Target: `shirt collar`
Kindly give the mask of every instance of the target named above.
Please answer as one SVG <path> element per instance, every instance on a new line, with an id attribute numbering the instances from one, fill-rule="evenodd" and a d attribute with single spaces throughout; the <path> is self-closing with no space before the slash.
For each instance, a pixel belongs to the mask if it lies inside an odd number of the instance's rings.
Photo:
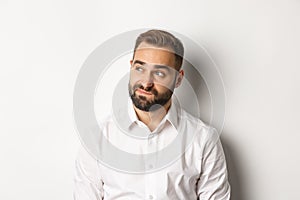
<path id="1" fill-rule="evenodd" d="M 180 111 L 180 107 L 178 103 L 176 98 L 172 98 L 171 105 L 166 115 L 162 120 L 162 122 L 167 121 L 176 129 L 178 128 L 179 118 Z M 129 97 L 128 100 L 128 111 L 129 119 L 130 119 L 127 127 L 129 128 L 133 123 L 138 123 L 140 122 L 133 107 L 133 103 L 131 99 Z M 160 123 L 159 127 L 161 125 Z"/>

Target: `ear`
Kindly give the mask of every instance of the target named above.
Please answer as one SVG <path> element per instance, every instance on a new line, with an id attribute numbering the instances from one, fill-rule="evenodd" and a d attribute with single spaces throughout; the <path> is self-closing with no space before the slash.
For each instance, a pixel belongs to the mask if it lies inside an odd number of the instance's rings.
<path id="1" fill-rule="evenodd" d="M 130 69 L 132 69 L 133 65 L 132 67 L 133 61 L 134 60 L 130 60 Z"/>
<path id="2" fill-rule="evenodd" d="M 176 80 L 177 78 L 175 86 L 176 88 L 180 86 L 184 76 L 184 71 L 182 70 L 180 70 L 178 74 Z"/>

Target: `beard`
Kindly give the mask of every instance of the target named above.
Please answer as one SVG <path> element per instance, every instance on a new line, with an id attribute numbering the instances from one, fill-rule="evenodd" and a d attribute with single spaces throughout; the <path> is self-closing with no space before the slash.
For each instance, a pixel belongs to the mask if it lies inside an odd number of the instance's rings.
<path id="1" fill-rule="evenodd" d="M 137 108 L 143 111 L 147 111 L 146 112 L 158 110 L 161 106 L 163 106 L 171 99 L 173 92 L 173 90 L 170 90 L 168 87 L 167 90 L 165 93 L 158 93 L 158 91 L 153 87 L 146 88 L 142 86 L 144 85 L 139 84 L 135 84 L 132 88 L 129 82 L 128 86 L 129 94 L 133 103 L 135 106 Z M 154 99 L 152 100 L 147 100 L 147 97 L 142 95 L 137 95 L 136 92 L 137 89 L 141 89 L 148 92 L 152 93 L 154 95 Z M 173 89 L 175 88 L 173 87 L 172 87 Z"/>

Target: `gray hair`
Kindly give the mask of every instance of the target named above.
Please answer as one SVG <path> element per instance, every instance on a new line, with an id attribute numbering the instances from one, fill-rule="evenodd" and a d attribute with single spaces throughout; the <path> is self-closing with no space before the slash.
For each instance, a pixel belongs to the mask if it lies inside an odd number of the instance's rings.
<path id="1" fill-rule="evenodd" d="M 182 42 L 180 40 L 170 33 L 166 31 L 154 29 L 145 32 L 139 35 L 136 41 L 134 49 L 134 54 L 138 46 L 143 42 L 147 42 L 145 43 L 150 44 L 159 47 L 164 47 L 168 48 L 172 50 L 175 56 L 175 66 L 177 70 L 180 70 L 183 61 L 184 49 Z"/>

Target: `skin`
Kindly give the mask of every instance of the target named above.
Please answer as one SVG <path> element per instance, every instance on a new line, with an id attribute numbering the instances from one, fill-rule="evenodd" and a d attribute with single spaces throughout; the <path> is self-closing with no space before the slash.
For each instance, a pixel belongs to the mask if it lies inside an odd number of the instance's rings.
<path id="1" fill-rule="evenodd" d="M 133 60 L 130 61 L 131 68 L 130 73 L 129 89 L 138 98 L 141 105 L 143 105 L 150 101 L 150 102 L 155 100 L 155 98 L 161 97 L 172 96 L 171 91 L 180 86 L 184 75 L 184 70 L 177 71 L 175 67 L 175 55 L 168 48 L 164 48 L 158 47 L 142 42 L 138 47 L 135 53 Z M 133 105 L 135 111 L 138 117 L 143 123 L 147 125 L 151 132 L 153 131 L 164 117 L 169 109 L 171 104 L 171 98 L 162 106 L 157 104 L 148 111 L 142 110 Z"/>

